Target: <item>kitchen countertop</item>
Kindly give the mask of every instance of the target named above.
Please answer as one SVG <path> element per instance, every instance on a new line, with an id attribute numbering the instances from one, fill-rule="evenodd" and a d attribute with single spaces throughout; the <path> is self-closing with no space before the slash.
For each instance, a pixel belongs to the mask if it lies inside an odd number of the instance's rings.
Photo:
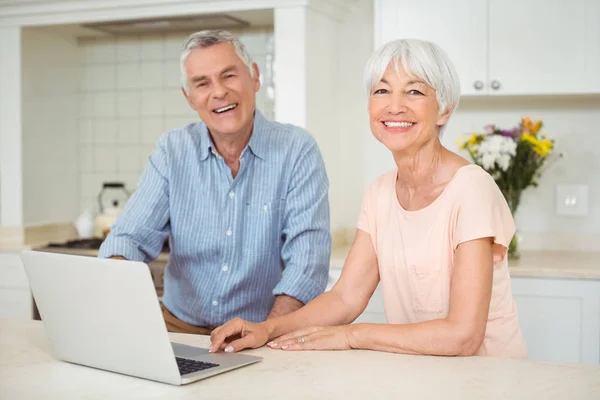
<path id="1" fill-rule="evenodd" d="M 75 248 L 53 247 L 43 247 L 41 248 L 36 248 L 36 250 L 40 250 L 48 252 L 68 254 L 88 256 L 96 257 L 98 253 L 98 249 L 83 249 Z M 169 253 L 162 252 L 156 260 L 160 262 L 164 262 L 168 261 Z"/>
<path id="2" fill-rule="evenodd" d="M 511 277 L 546 278 L 569 279 L 600 280 L 600 252 L 558 251 L 523 251 L 520 260 L 509 260 L 509 269 Z M 24 248 L 79 255 L 97 256 L 97 250 L 91 249 L 80 249 L 58 248 L 24 246 L 18 249 L 11 249 L 11 251 L 17 251 Z M 333 249 L 330 261 L 330 268 L 337 271 L 341 270 L 350 248 L 349 246 L 341 246 Z M 157 262 L 168 262 L 169 253 L 163 253 L 158 256 Z"/>
<path id="3" fill-rule="evenodd" d="M 569 279 L 600 280 L 600 252 L 552 251 L 523 251 L 520 260 L 509 260 L 509 269 L 511 277 L 548 278 Z M 330 264 L 332 269 L 341 269 L 349 251 L 349 247 L 341 247 L 333 250 Z"/>
<path id="4" fill-rule="evenodd" d="M 370 398 L 441 399 L 600 399 L 600 366 L 499 359 L 487 357 L 440 357 L 403 355 L 369 351 L 287 352 L 263 348 L 252 350 L 246 353 L 265 357 L 262 362 L 179 387 L 61 362 L 54 359 L 41 322 L 0 319 L 0 398 L 13 399 L 40 398 L 79 399 L 83 398 L 172 399 L 276 399 L 365 399 Z M 172 341 L 203 347 L 208 347 L 209 337 L 198 335 L 170 334 Z"/>

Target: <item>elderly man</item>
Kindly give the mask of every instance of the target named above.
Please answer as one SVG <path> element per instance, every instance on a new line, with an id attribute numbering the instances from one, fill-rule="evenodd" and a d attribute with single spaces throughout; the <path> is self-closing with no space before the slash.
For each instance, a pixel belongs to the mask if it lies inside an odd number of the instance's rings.
<path id="1" fill-rule="evenodd" d="M 163 315 L 170 332 L 209 334 L 212 329 L 235 317 L 258 321 L 292 312 L 322 293 L 326 285 L 331 245 L 329 226 L 328 179 L 317 143 L 307 132 L 295 126 L 268 121 L 255 107 L 255 94 L 260 89 L 259 71 L 241 42 L 226 31 L 203 31 L 191 35 L 185 43 L 181 57 L 182 93 L 202 121 L 168 132 L 161 137 L 139 181 L 137 189 L 101 247 L 99 257 L 149 261 L 157 258 L 164 243 L 168 237 L 171 251 L 164 279 Z"/>

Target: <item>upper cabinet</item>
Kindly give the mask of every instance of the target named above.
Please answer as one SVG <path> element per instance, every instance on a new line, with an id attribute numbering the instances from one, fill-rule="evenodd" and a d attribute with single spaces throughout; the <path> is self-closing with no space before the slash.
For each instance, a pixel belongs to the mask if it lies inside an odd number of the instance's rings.
<path id="1" fill-rule="evenodd" d="M 600 0 L 472 0 L 430 0 L 426 2 L 417 2 L 409 0 L 375 0 L 375 25 L 377 46 L 396 38 L 416 38 L 430 40 L 440 45 L 449 55 L 456 67 L 461 81 L 462 95 L 576 94 L 600 92 Z"/>
<path id="2" fill-rule="evenodd" d="M 479 0 L 434 0 L 424 1 L 402 0 L 380 0 L 375 2 L 375 34 L 377 47 L 391 40 L 401 38 L 414 38 L 432 41 L 441 46 L 448 54 L 457 69 L 461 83 L 461 94 L 483 94 L 487 85 L 487 40 L 486 36 L 487 24 L 487 6 L 485 1 Z"/>

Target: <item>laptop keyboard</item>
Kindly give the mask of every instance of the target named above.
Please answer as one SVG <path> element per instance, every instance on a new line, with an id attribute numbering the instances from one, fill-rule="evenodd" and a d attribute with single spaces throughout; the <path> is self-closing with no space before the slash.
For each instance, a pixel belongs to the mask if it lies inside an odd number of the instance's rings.
<path id="1" fill-rule="evenodd" d="M 211 368 L 217 367 L 220 365 L 204 362 L 176 357 L 177 364 L 180 372 L 181 376 L 188 374 L 204 370 Z"/>

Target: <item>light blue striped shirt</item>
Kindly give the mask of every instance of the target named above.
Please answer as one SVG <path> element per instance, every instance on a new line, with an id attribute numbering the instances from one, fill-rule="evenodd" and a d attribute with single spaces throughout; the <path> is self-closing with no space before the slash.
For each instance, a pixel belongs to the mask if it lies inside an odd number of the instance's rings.
<path id="1" fill-rule="evenodd" d="M 170 255 L 164 278 L 163 304 L 177 317 L 190 324 L 207 327 L 216 327 L 237 316 L 254 322 L 265 320 L 272 308 L 276 295 L 285 294 L 306 303 L 324 291 L 327 282 L 331 245 L 328 194 L 329 184 L 323 160 L 316 142 L 305 130 L 294 126 L 268 121 L 256 110 L 253 132 L 248 145 L 241 154 L 239 174 L 233 179 L 230 169 L 215 149 L 205 124 L 200 122 L 168 132 L 161 137 L 140 178 L 137 189 L 128 202 L 99 251 L 99 257 L 121 255 L 128 259 L 148 262 L 157 258 L 165 240 L 169 237 Z"/>

